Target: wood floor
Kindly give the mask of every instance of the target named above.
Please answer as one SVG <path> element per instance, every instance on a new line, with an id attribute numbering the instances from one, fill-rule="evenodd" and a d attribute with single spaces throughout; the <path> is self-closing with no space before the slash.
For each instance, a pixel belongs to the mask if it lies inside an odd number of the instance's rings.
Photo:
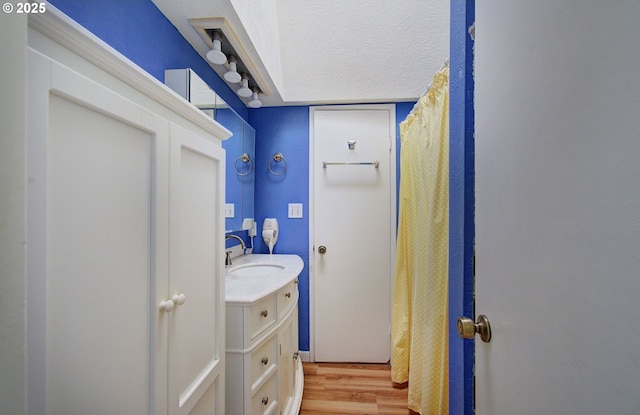
<path id="1" fill-rule="evenodd" d="M 303 363 L 304 375 L 304 389 L 300 415 L 338 414 L 387 415 L 406 415 L 415 413 L 407 409 L 407 389 L 397 387 L 390 379 L 390 365 L 315 363 Z"/>

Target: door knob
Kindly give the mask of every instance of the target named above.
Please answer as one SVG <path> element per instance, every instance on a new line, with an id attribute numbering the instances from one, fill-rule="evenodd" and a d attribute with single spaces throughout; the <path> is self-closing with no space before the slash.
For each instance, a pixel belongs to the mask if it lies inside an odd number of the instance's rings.
<path id="1" fill-rule="evenodd" d="M 160 310 L 168 313 L 172 311 L 173 310 L 175 305 L 174 303 L 175 302 L 170 299 L 171 300 L 164 300 L 160 302 L 159 306 Z"/>
<path id="2" fill-rule="evenodd" d="M 174 294 L 171 299 L 176 305 L 182 305 L 185 303 L 186 299 L 186 297 L 184 293 L 179 293 L 181 294 Z"/>
<path id="3" fill-rule="evenodd" d="M 325 254 L 327 250 L 326 246 L 319 246 L 318 248 L 318 252 L 321 254 Z"/>
<path id="4" fill-rule="evenodd" d="M 457 329 L 460 337 L 467 339 L 472 339 L 477 332 L 480 336 L 481 340 L 488 343 L 491 339 L 491 330 L 488 318 L 484 315 L 479 315 L 475 324 L 472 319 L 467 317 L 459 317 L 457 320 Z"/>

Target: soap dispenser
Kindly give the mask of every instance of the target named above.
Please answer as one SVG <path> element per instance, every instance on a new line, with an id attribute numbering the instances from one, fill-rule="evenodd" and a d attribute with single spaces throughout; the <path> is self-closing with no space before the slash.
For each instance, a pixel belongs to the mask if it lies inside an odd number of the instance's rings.
<path id="1" fill-rule="evenodd" d="M 264 242 L 268 246 L 269 250 L 269 254 L 273 254 L 273 248 L 278 238 L 278 222 L 276 218 L 265 218 L 263 223 L 262 234 Z"/>

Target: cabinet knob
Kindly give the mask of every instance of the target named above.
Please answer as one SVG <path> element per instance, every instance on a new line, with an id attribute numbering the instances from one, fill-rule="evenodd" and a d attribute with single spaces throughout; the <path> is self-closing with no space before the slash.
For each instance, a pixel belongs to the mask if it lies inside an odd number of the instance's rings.
<path id="1" fill-rule="evenodd" d="M 266 366 L 267 365 L 269 360 L 268 357 L 264 357 L 261 359 L 261 363 Z"/>
<path id="2" fill-rule="evenodd" d="M 285 293 L 285 297 L 288 298 L 292 297 L 291 296 L 291 294 L 292 293 L 289 292 Z"/>
<path id="3" fill-rule="evenodd" d="M 159 306 L 160 310 L 168 313 L 172 311 L 174 308 L 174 302 L 171 300 L 164 300 L 162 301 L 161 301 Z"/>
<path id="4" fill-rule="evenodd" d="M 267 317 L 268 315 L 268 310 L 262 310 L 261 312 L 261 316 L 263 317 Z"/>
<path id="5" fill-rule="evenodd" d="M 175 304 L 179 305 L 183 305 L 185 302 L 186 301 L 186 297 L 184 293 L 180 293 L 178 294 L 174 294 L 171 299 Z"/>
<path id="6" fill-rule="evenodd" d="M 266 406 L 268 404 L 269 398 L 265 396 L 264 398 L 263 396 L 261 403 L 262 401 L 262 404 Z"/>

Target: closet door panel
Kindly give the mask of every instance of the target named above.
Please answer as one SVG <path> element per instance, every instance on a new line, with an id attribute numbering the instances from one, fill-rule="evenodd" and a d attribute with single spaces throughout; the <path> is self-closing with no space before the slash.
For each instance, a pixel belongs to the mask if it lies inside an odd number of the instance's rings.
<path id="1" fill-rule="evenodd" d="M 47 209 L 49 220 L 47 228 L 48 267 L 47 288 L 47 384 L 51 413 L 65 413 L 70 397 L 84 409 L 84 413 L 94 413 L 97 408 L 136 413 L 149 413 L 148 398 L 143 394 L 131 392 L 147 389 L 149 380 L 149 308 L 151 269 L 150 211 L 151 197 L 151 138 L 150 134 L 56 96 L 52 96 L 48 179 L 49 197 Z M 118 396 L 116 408 L 110 396 Z"/>
<path id="2" fill-rule="evenodd" d="M 222 413 L 224 397 L 223 360 L 224 311 L 222 250 L 223 220 L 220 201 L 224 194 L 224 152 L 220 147 L 182 128 L 171 124 L 171 195 L 170 232 L 171 236 L 170 257 L 170 290 L 173 295 L 183 295 L 184 303 L 176 308 L 169 329 L 169 412 L 176 414 L 198 413 L 209 401 L 209 413 Z"/>
<path id="3" fill-rule="evenodd" d="M 166 243 L 159 242 L 158 222 L 167 221 L 167 212 L 160 201 L 166 204 L 166 186 L 160 186 L 156 168 L 163 162 L 157 156 L 167 154 L 168 124 L 130 102 L 55 62 L 48 62 L 30 75 L 43 76 L 47 81 L 30 83 L 29 144 L 29 216 L 39 219 L 29 222 L 29 337 L 44 341 L 29 348 L 30 374 L 41 380 L 29 384 L 30 413 L 71 414 L 155 413 L 156 362 L 162 362 L 163 347 L 156 347 L 158 334 L 155 299 L 159 291 L 167 291 L 167 268 L 159 258 L 166 257 Z M 30 62 L 43 60 L 30 54 Z"/>

